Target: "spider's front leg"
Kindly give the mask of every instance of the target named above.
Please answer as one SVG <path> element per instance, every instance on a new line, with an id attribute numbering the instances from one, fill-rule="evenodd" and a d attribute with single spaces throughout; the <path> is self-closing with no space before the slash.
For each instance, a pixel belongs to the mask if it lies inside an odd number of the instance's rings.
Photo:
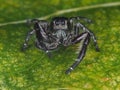
<path id="1" fill-rule="evenodd" d="M 85 32 L 79 35 L 74 39 L 72 41 L 73 44 L 79 43 L 82 39 L 83 41 L 83 43 L 81 49 L 77 58 L 75 62 L 70 66 L 68 70 L 67 69 L 65 73 L 68 74 L 73 70 L 74 70 L 75 67 L 81 62 L 85 55 L 87 47 L 89 43 L 90 39 L 90 34 L 87 32 Z"/>
<path id="2" fill-rule="evenodd" d="M 94 43 L 95 48 L 98 53 L 100 50 L 98 46 L 97 40 L 96 37 L 92 31 L 90 31 L 87 27 L 86 28 L 83 24 L 79 23 L 78 22 L 77 27 L 81 27 L 83 30 L 84 31 L 89 33 Z"/>
<path id="3" fill-rule="evenodd" d="M 23 45 L 22 47 L 22 51 L 26 50 L 29 46 L 28 43 L 31 37 L 35 32 L 35 31 L 36 30 L 31 27 L 32 25 L 33 24 L 39 20 L 35 19 L 31 19 L 33 20 L 29 19 L 26 21 L 26 24 L 31 28 L 32 28 L 29 32 L 28 32 Z"/>
<path id="4" fill-rule="evenodd" d="M 98 46 L 96 38 L 93 32 L 91 31 L 86 27 L 82 24 L 78 22 L 74 27 L 75 33 L 74 31 L 75 35 L 78 35 L 80 27 L 81 29 L 82 27 L 82 30 L 89 33 L 93 40 L 95 48 L 96 48 L 96 51 L 100 51 Z M 80 16 L 76 17 L 71 17 L 70 19 L 70 23 L 73 24 L 73 21 L 76 20 L 83 20 L 89 23 L 93 23 L 91 22 L 93 21 L 85 17 L 81 17 Z"/>
<path id="5" fill-rule="evenodd" d="M 28 43 L 30 39 L 30 37 L 34 34 L 35 30 L 30 30 L 32 31 L 29 31 L 27 35 L 24 43 L 22 47 L 22 51 L 26 50 L 28 47 Z"/>

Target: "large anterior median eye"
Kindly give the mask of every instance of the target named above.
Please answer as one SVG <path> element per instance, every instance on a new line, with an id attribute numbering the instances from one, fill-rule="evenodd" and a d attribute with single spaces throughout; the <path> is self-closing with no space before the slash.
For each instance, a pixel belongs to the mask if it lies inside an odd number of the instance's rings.
<path id="1" fill-rule="evenodd" d="M 59 25 L 61 23 L 59 22 L 55 22 L 56 25 Z"/>
<path id="2" fill-rule="evenodd" d="M 66 23 L 61 21 L 57 21 L 56 20 L 55 25 L 64 25 Z"/>
<path id="3" fill-rule="evenodd" d="M 67 26 L 67 21 L 63 20 L 57 20 L 53 22 L 54 27 L 53 25 L 54 30 L 58 30 L 62 29 L 66 30 L 64 29 L 68 29 Z"/>

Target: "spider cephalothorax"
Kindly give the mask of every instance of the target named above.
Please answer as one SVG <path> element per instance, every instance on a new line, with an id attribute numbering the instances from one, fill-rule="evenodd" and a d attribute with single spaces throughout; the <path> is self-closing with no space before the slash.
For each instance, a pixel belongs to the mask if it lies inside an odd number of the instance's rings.
<path id="1" fill-rule="evenodd" d="M 68 18 L 62 17 L 57 17 L 53 18 L 52 22 L 51 22 L 53 26 L 53 29 L 56 30 L 68 30 Z"/>
<path id="2" fill-rule="evenodd" d="M 49 53 L 53 50 L 57 49 L 59 45 L 67 46 L 72 45 L 79 43 L 82 41 L 82 46 L 78 56 L 75 62 L 66 70 L 66 74 L 68 74 L 81 62 L 85 55 L 87 47 L 90 41 L 90 38 L 92 38 L 94 43 L 94 45 L 96 49 L 96 51 L 100 51 L 99 50 L 96 39 L 95 35 L 86 27 L 79 21 L 82 20 L 83 20 L 89 23 L 91 23 L 91 20 L 88 19 L 83 17 L 73 17 L 69 18 L 65 17 L 56 17 L 52 19 L 51 22 L 49 22 L 45 20 L 39 20 L 37 19 L 29 20 L 29 23 L 32 23 L 34 25 L 32 29 L 28 34 L 25 40 L 24 44 L 22 48 L 24 51 L 28 46 L 28 42 L 29 40 L 31 35 L 35 33 L 36 37 L 35 43 L 36 41 L 36 47 L 44 51 L 49 55 Z M 81 30 L 82 32 L 82 33 L 80 32 Z"/>
<path id="3" fill-rule="evenodd" d="M 68 18 L 62 17 L 57 17 L 53 18 L 53 19 L 51 23 L 52 29 L 54 33 L 53 34 L 58 38 L 60 43 L 64 43 L 62 42 L 66 39 L 64 38 L 67 38 L 69 27 L 68 29 L 69 25 L 68 22 Z"/>

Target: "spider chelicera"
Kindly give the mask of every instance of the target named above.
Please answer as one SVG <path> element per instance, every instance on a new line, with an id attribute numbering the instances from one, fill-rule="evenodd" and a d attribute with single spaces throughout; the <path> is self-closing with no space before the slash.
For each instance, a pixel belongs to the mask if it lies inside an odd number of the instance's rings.
<path id="1" fill-rule="evenodd" d="M 88 19 L 84 17 L 79 17 L 79 16 L 77 17 L 69 17 L 71 18 L 63 17 L 55 17 L 49 22 L 45 20 L 40 20 L 36 19 L 28 20 L 28 23 L 32 23 L 33 25 L 32 30 L 29 32 L 28 33 L 22 48 L 24 50 L 26 50 L 29 45 L 28 44 L 29 40 L 31 36 L 31 35 L 35 34 L 36 37 L 35 44 L 37 48 L 42 50 L 46 52 L 49 56 L 49 53 L 53 50 L 57 49 L 58 47 L 58 46 L 62 45 L 66 47 L 67 46 L 73 45 L 81 42 L 82 40 L 82 46 L 80 50 L 77 58 L 73 64 L 67 69 L 65 73 L 68 74 L 73 70 L 74 70 L 77 65 L 81 62 L 85 55 L 87 47 L 90 41 L 90 37 L 93 40 L 96 51 L 100 51 L 99 50 L 96 39 L 95 35 L 86 27 L 80 21 L 80 20 L 84 20 L 86 22 L 91 23 L 91 20 Z"/>

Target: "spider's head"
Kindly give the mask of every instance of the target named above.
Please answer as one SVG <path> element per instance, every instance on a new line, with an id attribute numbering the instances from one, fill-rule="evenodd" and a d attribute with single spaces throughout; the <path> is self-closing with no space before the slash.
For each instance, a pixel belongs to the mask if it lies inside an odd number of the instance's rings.
<path id="1" fill-rule="evenodd" d="M 66 37 L 67 35 L 67 30 L 70 30 L 68 29 L 69 23 L 68 22 L 68 18 L 64 17 L 57 17 L 53 18 L 53 19 L 51 23 L 51 31 L 52 29 L 54 33 L 56 36 L 58 40 L 59 38 L 59 41 L 61 44 Z"/>
<path id="2" fill-rule="evenodd" d="M 68 19 L 64 17 L 55 17 L 54 19 L 53 17 L 52 26 L 54 30 L 67 30 L 68 28 Z"/>

